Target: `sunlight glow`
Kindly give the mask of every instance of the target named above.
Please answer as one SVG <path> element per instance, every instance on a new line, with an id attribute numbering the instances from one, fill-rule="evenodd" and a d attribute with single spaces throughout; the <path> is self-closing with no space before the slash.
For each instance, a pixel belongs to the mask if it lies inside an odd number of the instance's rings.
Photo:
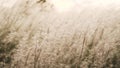
<path id="1" fill-rule="evenodd" d="M 56 11 L 57 10 L 59 12 L 67 12 L 71 10 L 75 10 L 73 9 L 77 7 L 78 9 L 77 10 L 83 9 L 81 8 L 85 6 L 90 7 L 105 7 L 106 5 L 106 7 L 111 4 L 112 5 L 113 4 L 117 5 L 118 4 L 119 5 L 120 0 L 50 0 L 53 5 L 54 5 Z"/>
<path id="2" fill-rule="evenodd" d="M 0 0 L 0 6 L 4 7 L 9 8 L 13 7 L 17 0 Z"/>
<path id="3" fill-rule="evenodd" d="M 54 5 L 56 10 L 60 12 L 63 12 L 71 10 L 71 9 L 75 4 L 73 0 L 52 0 L 53 5 Z"/>

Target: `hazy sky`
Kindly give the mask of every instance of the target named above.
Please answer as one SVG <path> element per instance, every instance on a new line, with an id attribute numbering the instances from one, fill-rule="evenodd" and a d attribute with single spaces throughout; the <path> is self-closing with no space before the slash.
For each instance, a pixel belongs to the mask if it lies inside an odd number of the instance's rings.
<path id="1" fill-rule="evenodd" d="M 0 0 L 0 6 L 8 8 L 12 8 L 10 7 L 14 6 L 14 4 L 15 4 L 17 0 Z"/>
<path id="2" fill-rule="evenodd" d="M 50 0 L 50 1 L 54 6 L 56 10 L 60 12 L 64 12 L 72 10 L 74 10 L 74 8 L 78 7 L 79 9 L 83 7 L 84 6 L 90 7 L 94 7 L 96 6 L 99 7 L 97 6 L 102 7 L 104 8 L 106 6 L 107 6 L 111 4 L 112 7 L 112 3 L 114 5 L 116 5 L 120 3 L 120 0 Z"/>
<path id="3" fill-rule="evenodd" d="M 114 4 L 120 3 L 120 0 L 46 0 L 48 1 L 54 5 L 55 9 L 59 12 L 64 12 L 69 11 L 74 9 L 72 8 L 75 8 L 77 6 L 81 7 L 82 6 L 90 6 L 91 8 L 91 5 L 96 6 L 106 6 L 108 4 L 112 4 L 116 5 Z M 17 0 L 0 0 L 0 6 L 1 6 L 8 8 L 12 8 L 10 7 L 14 6 L 15 3 L 17 3 Z M 30 0 L 33 1 L 35 0 Z M 23 0 L 23 1 L 24 1 L 25 0 Z"/>

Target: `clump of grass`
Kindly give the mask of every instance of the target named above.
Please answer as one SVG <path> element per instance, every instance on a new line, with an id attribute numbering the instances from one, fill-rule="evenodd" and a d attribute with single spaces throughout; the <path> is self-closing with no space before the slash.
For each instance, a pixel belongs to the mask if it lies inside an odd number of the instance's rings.
<path id="1" fill-rule="evenodd" d="M 1 27 L 4 27 L 0 29 L 0 33 L 1 31 L 0 36 L 0 64 L 1 62 L 0 66 L 1 66 L 5 67 L 4 66 L 4 64 L 8 64 L 11 63 L 13 52 L 14 54 L 13 50 L 16 46 L 18 43 L 15 41 L 4 41 L 9 34 L 10 34 L 10 30 L 9 29 L 11 28 L 11 24 L 8 23 L 3 26 Z M 3 64 L 3 65 L 2 65 L 2 64 Z"/>
<path id="2" fill-rule="evenodd" d="M 8 12 L 3 12 L 3 15 L 5 16 L 1 17 L 0 18 L 3 20 L 0 20 L 0 68 L 3 68 L 10 64 L 11 64 L 11 63 L 13 59 L 14 49 L 15 49 L 17 44 L 18 44 L 18 40 L 14 38 L 16 37 L 14 36 L 13 35 L 13 40 L 12 38 L 11 40 L 9 36 L 14 32 L 18 32 L 16 31 L 20 28 L 13 27 L 15 26 L 18 19 L 19 18 L 15 16 L 15 17 L 9 15 L 15 15 L 13 13 L 9 14 L 9 10 Z M 2 15 L 1 13 L 0 15 Z"/>

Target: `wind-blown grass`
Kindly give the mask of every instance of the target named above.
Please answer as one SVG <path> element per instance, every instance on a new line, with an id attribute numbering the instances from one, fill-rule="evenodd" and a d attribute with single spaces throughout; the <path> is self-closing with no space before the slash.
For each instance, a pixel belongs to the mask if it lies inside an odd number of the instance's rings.
<path id="1" fill-rule="evenodd" d="M 118 20 L 112 21 L 113 20 L 109 21 L 103 19 L 106 18 L 107 20 L 107 15 L 105 18 L 99 17 L 99 15 L 104 16 L 104 14 L 108 15 L 106 14 L 108 13 L 99 14 L 99 12 L 97 17 L 97 12 L 94 20 L 94 16 L 92 17 L 91 18 L 92 14 L 87 13 L 89 14 L 83 12 L 80 16 L 80 22 L 78 17 L 77 21 L 78 23 L 74 23 L 71 18 L 66 18 L 62 16 L 63 18 L 56 17 L 58 16 L 50 14 L 52 13 L 47 11 L 42 11 L 35 13 L 27 15 L 26 14 L 25 12 L 30 11 L 28 10 L 32 8 L 30 6 L 26 7 L 22 6 L 23 7 L 19 6 L 18 10 L 22 11 L 16 12 L 17 9 L 13 8 L 14 10 L 10 12 L 5 10 L 2 14 L 1 12 L 0 23 L 0 68 L 118 68 L 120 67 L 119 62 L 120 64 L 120 39 L 119 35 L 120 35 L 119 21 Z M 87 15 L 85 17 L 85 21 L 84 22 L 84 17 L 82 18 L 83 15 Z M 88 23 L 88 21 L 92 22 L 92 25 Z M 95 27 L 92 27 L 94 23 Z M 111 23 L 113 24 L 109 23 L 106 22 L 113 22 Z M 86 10 L 88 12 L 92 12 L 87 10 Z M 52 16 L 56 18 L 51 18 Z M 50 19 L 49 19 L 45 17 L 49 17 Z M 97 24 L 95 23 L 101 23 L 99 24 L 95 25 Z M 114 25 L 113 26 L 114 23 L 118 23 Z M 98 20 L 96 22 L 95 18 L 96 19 Z M 112 16 L 112 12 L 110 15 Z M 80 23 L 84 23 L 82 24 L 84 25 L 80 24 Z M 105 23 L 107 23 L 107 24 L 108 25 L 104 24 Z M 110 18 L 114 19 L 113 17 Z M 60 24 L 58 23 L 63 22 Z M 48 14 L 45 13 L 49 12 L 48 13 Z M 85 23 L 87 23 L 87 24 L 83 24 Z"/>

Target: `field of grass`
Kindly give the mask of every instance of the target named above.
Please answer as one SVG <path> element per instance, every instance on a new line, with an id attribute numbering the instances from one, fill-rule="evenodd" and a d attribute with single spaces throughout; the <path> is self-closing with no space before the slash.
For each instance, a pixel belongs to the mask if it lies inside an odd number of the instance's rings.
<path id="1" fill-rule="evenodd" d="M 53 6 L 46 6 L 46 4 L 32 3 L 26 0 L 13 7 L 8 9 L 8 8 L 1 7 L 0 10 L 0 68 L 120 68 L 120 10 L 119 5 L 117 5 L 113 3 L 113 7 L 108 7 L 112 4 L 107 4 L 103 9 L 103 6 L 93 6 L 89 5 L 79 10 L 76 8 L 72 11 L 65 13 L 60 13 L 54 10 L 54 8 L 50 8 Z"/>

